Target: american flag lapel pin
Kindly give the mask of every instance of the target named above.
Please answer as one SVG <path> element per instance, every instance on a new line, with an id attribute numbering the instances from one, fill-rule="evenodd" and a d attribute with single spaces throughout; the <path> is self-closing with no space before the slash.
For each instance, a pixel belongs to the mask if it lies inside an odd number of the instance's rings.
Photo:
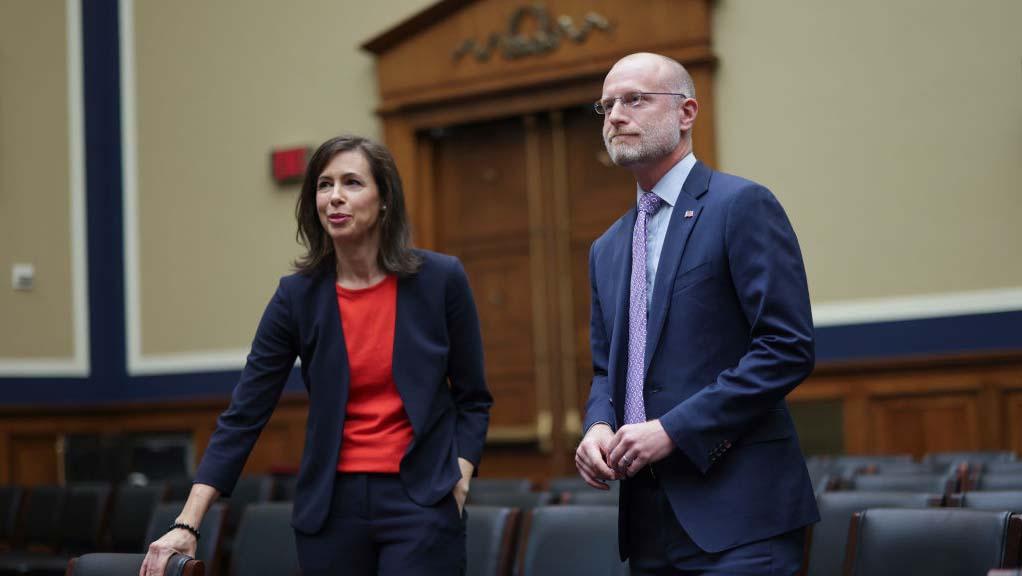
<path id="1" fill-rule="evenodd" d="M 694 211 L 692 210 L 686 210 L 684 214 L 684 218 L 688 219 L 694 217 Z"/>

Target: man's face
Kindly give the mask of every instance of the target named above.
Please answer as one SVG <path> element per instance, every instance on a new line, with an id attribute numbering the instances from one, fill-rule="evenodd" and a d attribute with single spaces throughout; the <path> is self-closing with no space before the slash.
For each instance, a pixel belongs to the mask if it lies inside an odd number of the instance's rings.
<path id="1" fill-rule="evenodd" d="M 645 95 L 634 108 L 620 99 L 605 113 L 603 128 L 604 143 L 610 157 L 617 165 L 626 167 L 652 163 L 667 156 L 679 146 L 680 139 L 679 97 L 666 95 Z M 603 88 L 602 99 L 621 97 L 638 92 L 670 92 L 663 85 L 660 76 L 660 69 L 656 62 L 647 60 L 620 62 L 608 73 Z"/>

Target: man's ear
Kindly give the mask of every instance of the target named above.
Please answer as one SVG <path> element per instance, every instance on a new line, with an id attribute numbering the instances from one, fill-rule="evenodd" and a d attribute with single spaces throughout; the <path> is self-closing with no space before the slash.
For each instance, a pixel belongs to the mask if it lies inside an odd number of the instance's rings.
<path id="1" fill-rule="evenodd" d="M 687 132 L 691 131 L 697 116 L 699 106 L 697 100 L 689 98 L 682 102 L 682 104 L 679 108 L 679 122 L 681 130 Z"/>

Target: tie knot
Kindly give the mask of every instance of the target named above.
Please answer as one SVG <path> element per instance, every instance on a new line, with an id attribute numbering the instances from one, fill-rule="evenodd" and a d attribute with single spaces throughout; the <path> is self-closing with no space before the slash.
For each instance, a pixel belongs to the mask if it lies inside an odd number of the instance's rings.
<path id="1" fill-rule="evenodd" d="M 640 211 L 648 214 L 652 216 L 658 211 L 662 203 L 662 199 L 653 192 L 648 192 L 643 194 L 640 198 L 638 207 Z"/>

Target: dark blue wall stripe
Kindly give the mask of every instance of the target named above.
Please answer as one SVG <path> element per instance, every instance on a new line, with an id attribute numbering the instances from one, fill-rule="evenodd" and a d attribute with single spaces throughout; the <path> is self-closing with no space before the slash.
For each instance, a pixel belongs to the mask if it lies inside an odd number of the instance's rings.
<path id="1" fill-rule="evenodd" d="M 119 19 L 117 0 L 82 0 L 82 19 L 85 131 L 89 306 L 91 375 L 87 378 L 0 378 L 0 404 L 35 404 L 64 405 L 227 396 L 239 378 L 239 370 L 138 377 L 129 377 L 126 372 L 126 342 L 124 284 L 120 102 Z M 847 360 L 1022 349 L 1022 311 L 821 328 L 817 329 L 817 355 L 819 362 Z M 287 383 L 290 391 L 302 388 L 296 369 Z"/>
<path id="2" fill-rule="evenodd" d="M 816 348 L 818 361 L 900 357 L 988 351 L 1013 350 L 1022 349 L 1022 311 L 969 315 L 818 328 L 817 333 Z"/>
<path id="3" fill-rule="evenodd" d="M 91 365 L 91 380 L 105 383 L 107 389 L 122 386 L 126 380 L 126 338 L 125 334 L 122 187 L 120 100 L 120 67 L 118 1 L 114 0 L 82 0 L 83 71 L 84 89 L 88 256 Z"/>

